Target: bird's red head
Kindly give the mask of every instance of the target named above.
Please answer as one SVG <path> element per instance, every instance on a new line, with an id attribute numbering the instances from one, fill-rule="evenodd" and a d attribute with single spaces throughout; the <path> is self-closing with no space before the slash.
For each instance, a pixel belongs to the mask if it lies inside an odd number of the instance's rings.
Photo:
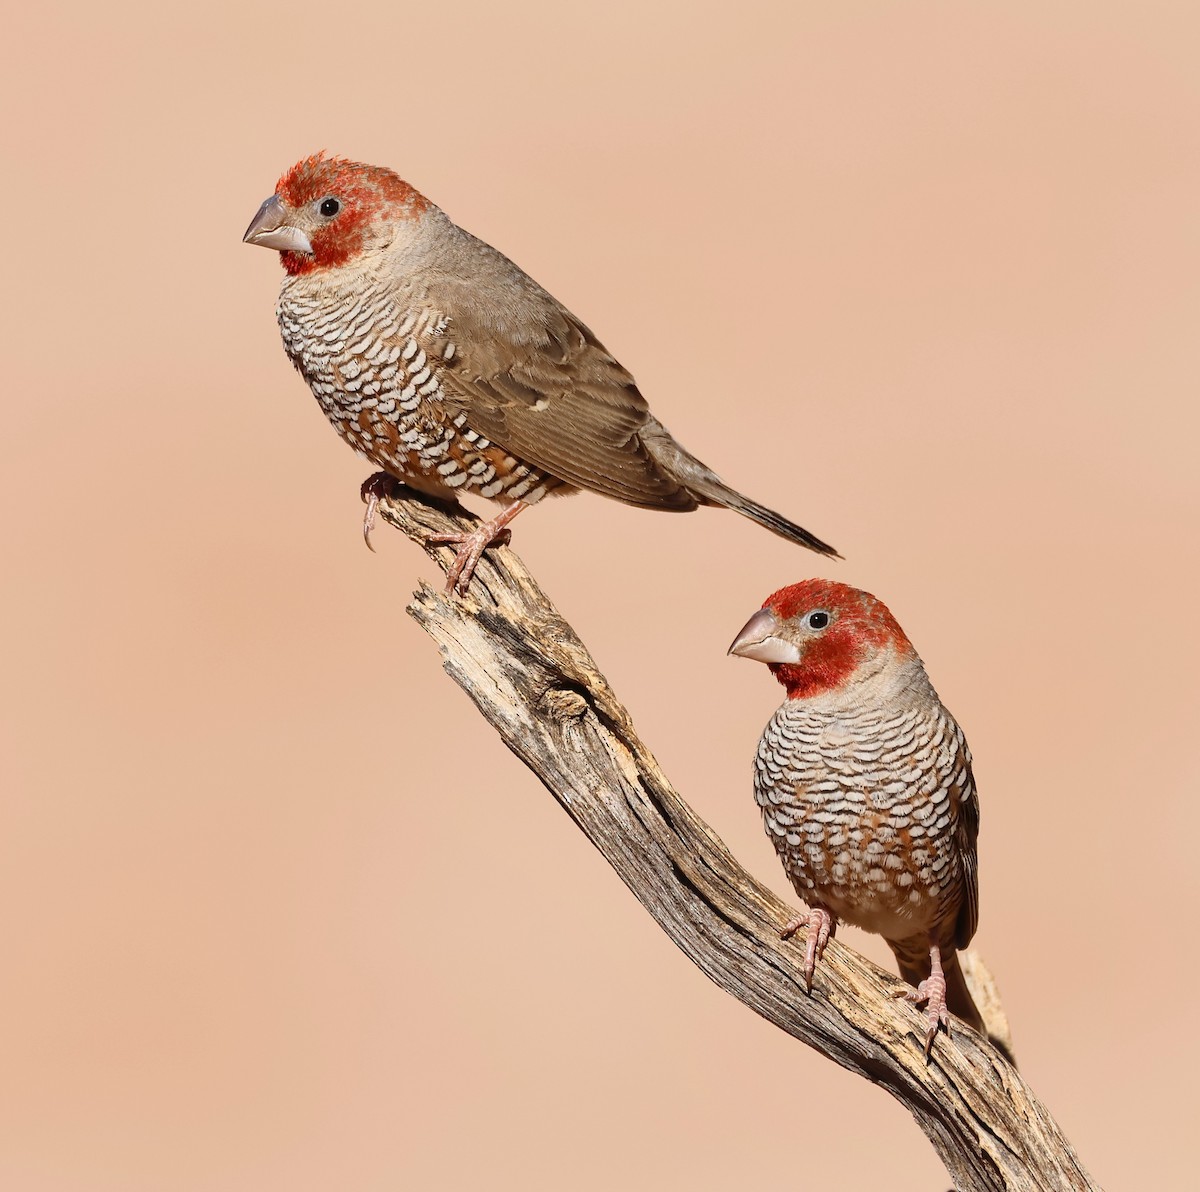
<path id="1" fill-rule="evenodd" d="M 262 206 L 243 239 L 279 251 L 286 272 L 295 275 L 344 264 L 390 238 L 387 230 L 416 219 L 431 206 L 428 200 L 391 170 L 318 154 L 299 161 L 280 177 L 274 194 Z"/>
<path id="2" fill-rule="evenodd" d="M 769 596 L 762 609 L 751 618 L 731 647 L 729 652 L 766 662 L 792 698 L 806 698 L 841 687 L 867 659 L 888 648 L 901 655 L 914 653 L 911 643 L 886 606 L 873 595 L 834 581 L 811 579 L 783 588 Z"/>

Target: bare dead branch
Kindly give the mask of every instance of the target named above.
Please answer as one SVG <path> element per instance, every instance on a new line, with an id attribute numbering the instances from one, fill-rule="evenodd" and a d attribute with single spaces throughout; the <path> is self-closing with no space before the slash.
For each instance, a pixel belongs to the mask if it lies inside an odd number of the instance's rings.
<path id="1" fill-rule="evenodd" d="M 503 546 L 488 551 L 465 598 L 447 597 L 423 584 L 408 610 L 439 645 L 445 670 L 463 688 L 506 744 L 539 778 L 678 947 L 716 984 L 766 1019 L 840 1065 L 882 1086 L 906 1107 L 931 1141 L 961 1192 L 1096 1189 L 1065 1136 L 1014 1067 L 994 1047 L 963 1025 L 938 1043 L 928 1066 L 922 1051 L 924 1017 L 891 996 L 898 980 L 833 940 L 818 971 L 812 997 L 804 993 L 795 945 L 781 942 L 778 933 L 791 911 L 744 869 L 671 786 L 579 638 L 553 607 L 512 550 Z M 430 534 L 463 531 L 475 519 L 404 491 L 379 507 L 383 518 L 422 545 Z M 444 569 L 454 556 L 446 547 L 425 547 Z M 989 1025 L 1004 1018 L 997 1001 L 990 1009 Z M 987 976 L 975 971 L 976 990 Z"/>

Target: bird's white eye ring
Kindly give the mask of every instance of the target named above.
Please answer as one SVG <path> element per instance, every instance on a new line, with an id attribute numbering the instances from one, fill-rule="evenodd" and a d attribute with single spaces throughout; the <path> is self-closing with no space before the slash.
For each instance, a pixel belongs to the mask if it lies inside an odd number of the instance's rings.
<path id="1" fill-rule="evenodd" d="M 318 210 L 321 215 L 327 218 L 331 218 L 337 215 L 343 206 L 337 198 L 330 196 L 322 200 L 319 205 Z"/>
<path id="2" fill-rule="evenodd" d="M 830 613 L 825 610 L 816 610 L 809 613 L 805 619 L 806 626 L 810 629 L 818 631 L 827 627 L 831 619 Z"/>

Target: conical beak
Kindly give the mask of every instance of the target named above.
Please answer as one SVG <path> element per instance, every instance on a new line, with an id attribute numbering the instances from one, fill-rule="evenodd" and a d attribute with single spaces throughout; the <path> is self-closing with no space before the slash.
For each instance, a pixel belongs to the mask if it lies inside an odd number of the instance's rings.
<path id="1" fill-rule="evenodd" d="M 799 663 L 800 652 L 797 646 L 776 636 L 780 628 L 779 618 L 768 608 L 763 608 L 754 614 L 739 633 L 729 648 L 728 653 L 767 663 Z"/>
<path id="2" fill-rule="evenodd" d="M 298 228 L 288 225 L 285 221 L 286 210 L 278 195 L 273 195 L 263 202 L 243 237 L 243 242 L 281 251 L 290 251 L 312 255 L 312 245 L 305 233 Z"/>

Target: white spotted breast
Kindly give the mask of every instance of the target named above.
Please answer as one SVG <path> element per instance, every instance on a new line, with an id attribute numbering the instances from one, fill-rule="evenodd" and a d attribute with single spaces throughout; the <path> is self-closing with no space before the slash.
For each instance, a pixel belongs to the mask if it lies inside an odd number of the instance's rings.
<path id="1" fill-rule="evenodd" d="M 809 903 L 820 902 L 846 921 L 896 941 L 938 928 L 952 940 L 963 904 L 974 904 L 976 804 L 969 749 L 961 731 L 920 671 L 922 682 L 904 689 L 882 706 L 843 706 L 792 698 L 776 711 L 761 738 L 755 761 L 755 791 L 766 829 L 797 892 Z"/>
<path id="2" fill-rule="evenodd" d="M 342 286 L 299 275 L 285 279 L 276 312 L 286 353 L 309 386 L 325 414 L 343 439 L 375 466 L 432 495 L 445 497 L 465 488 L 493 498 L 534 501 L 559 484 L 552 477 L 517 460 L 499 446 L 471 430 L 462 414 L 450 415 L 442 401 L 442 371 L 454 367 L 457 351 L 451 332 L 453 319 L 418 295 L 382 278 L 358 278 Z"/>

